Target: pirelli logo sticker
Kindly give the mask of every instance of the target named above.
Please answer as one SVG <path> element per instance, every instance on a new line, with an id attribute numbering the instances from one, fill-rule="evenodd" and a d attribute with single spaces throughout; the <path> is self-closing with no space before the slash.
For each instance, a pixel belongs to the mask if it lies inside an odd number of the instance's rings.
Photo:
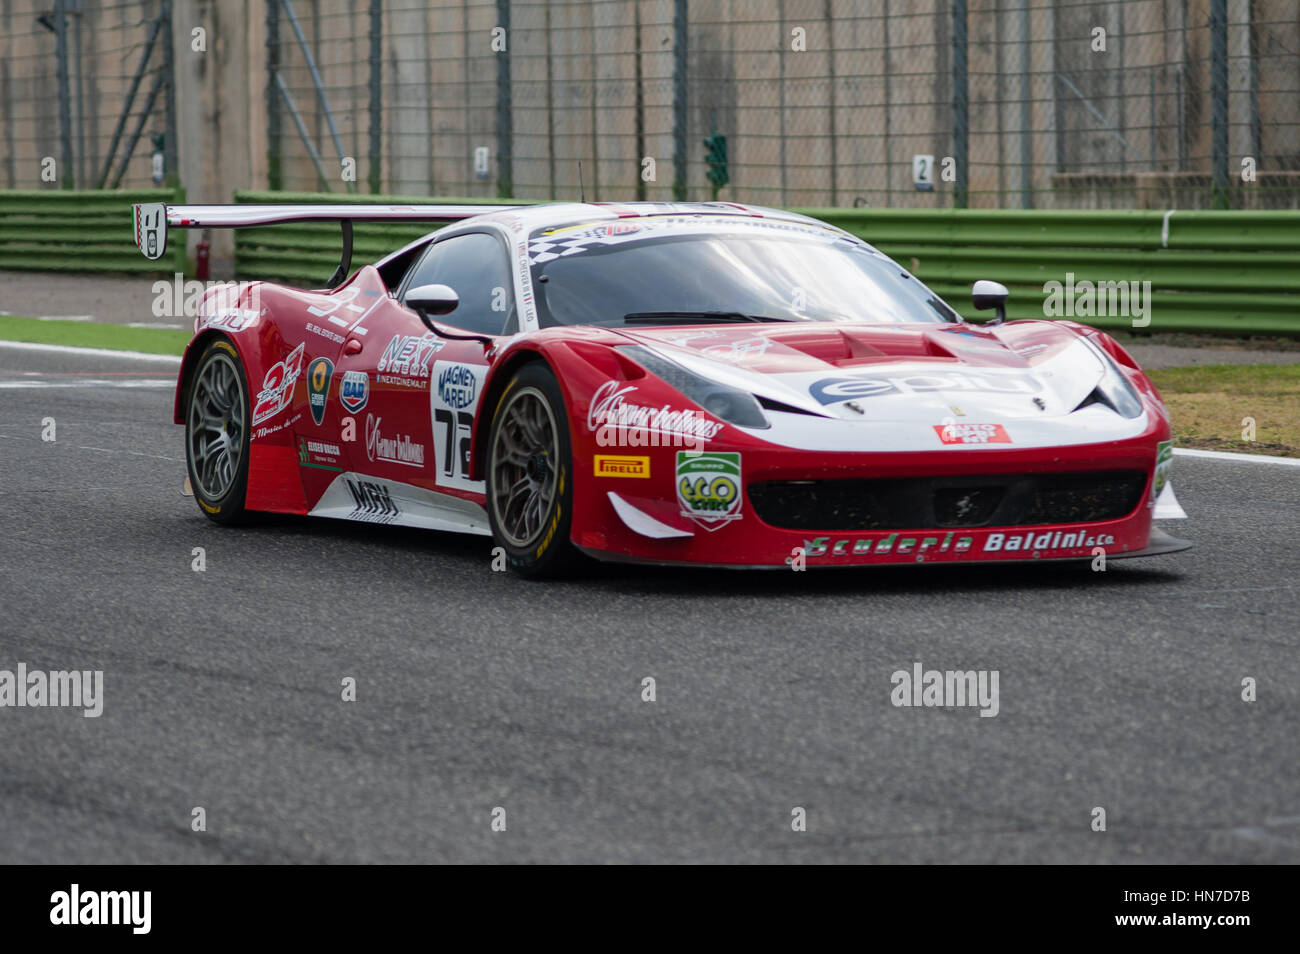
<path id="1" fill-rule="evenodd" d="M 646 478 L 650 477 L 650 458 L 645 456 L 609 455 L 594 455 L 594 472 L 596 477 L 619 477 Z"/>

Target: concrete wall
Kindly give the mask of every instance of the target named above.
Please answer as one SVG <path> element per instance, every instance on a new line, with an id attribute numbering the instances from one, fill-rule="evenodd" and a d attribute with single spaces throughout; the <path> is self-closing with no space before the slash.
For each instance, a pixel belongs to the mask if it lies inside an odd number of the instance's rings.
<path id="1" fill-rule="evenodd" d="M 731 184 L 719 197 L 781 205 L 949 205 L 952 185 L 941 181 L 933 194 L 912 190 L 912 155 L 951 156 L 951 0 L 689 0 L 688 173 L 691 198 L 709 197 L 702 139 L 715 128 L 728 137 Z M 1047 0 L 969 0 L 970 202 L 974 207 L 1019 207 L 1026 184 L 1034 205 L 1099 204 L 1096 198 L 1052 191 L 1056 173 L 1119 175 L 1210 169 L 1208 0 L 1121 0 L 1060 6 Z M 512 72 L 514 192 L 521 197 L 577 196 L 581 161 L 588 199 L 635 198 L 644 156 L 656 159 L 655 181 L 643 183 L 647 198 L 671 198 L 673 177 L 674 0 L 512 0 L 508 44 Z M 381 191 L 396 193 L 491 196 L 497 193 L 497 55 L 490 45 L 499 14 L 497 0 L 390 1 L 384 14 Z M 268 186 L 266 0 L 174 0 L 173 43 L 176 70 L 179 173 L 192 201 L 226 201 L 235 188 Z M 1300 29 L 1294 0 L 1229 0 L 1232 171 L 1261 139 L 1261 169 L 1300 170 Z M 41 181 L 42 159 L 61 156 L 54 35 L 36 22 L 55 0 L 0 0 L 0 188 L 57 188 L 69 180 Z M 74 176 L 81 185 L 96 181 L 157 0 L 80 0 L 81 85 L 73 75 Z M 357 189 L 366 190 L 369 173 L 369 0 L 293 0 L 319 66 L 345 155 L 356 160 Z M 279 53 L 283 78 L 324 163 L 328 188 L 344 192 L 340 161 L 301 51 L 281 13 Z M 321 183 L 286 108 L 279 101 L 283 187 L 316 190 Z M 149 134 L 164 129 L 162 110 L 154 110 L 122 185 L 149 183 Z M 471 162 L 477 146 L 491 149 L 492 177 L 476 179 Z M 207 51 L 191 49 L 193 27 L 207 30 Z M 1107 30 L 1107 50 L 1091 49 L 1095 27 Z M 216 236 L 218 257 L 229 255 L 228 236 Z M 1258 128 L 1249 123 L 1251 99 L 1258 101 Z M 152 71 L 135 105 L 139 114 Z"/>

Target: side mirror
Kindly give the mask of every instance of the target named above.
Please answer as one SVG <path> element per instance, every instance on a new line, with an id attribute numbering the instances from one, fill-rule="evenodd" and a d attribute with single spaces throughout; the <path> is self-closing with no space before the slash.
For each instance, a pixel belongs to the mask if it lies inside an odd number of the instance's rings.
<path id="1" fill-rule="evenodd" d="M 1009 294 L 1007 288 L 1000 283 L 989 280 L 977 280 L 972 287 L 972 304 L 978 310 L 996 309 L 996 319 L 989 324 L 999 324 L 1005 321 L 1006 317 L 1005 306 Z"/>
<path id="2" fill-rule="evenodd" d="M 408 291 L 405 297 L 405 304 L 416 312 L 431 330 L 435 330 L 429 320 L 429 316 L 439 316 L 449 314 L 458 307 L 459 297 L 451 287 L 443 284 L 429 284 L 416 287 Z"/>

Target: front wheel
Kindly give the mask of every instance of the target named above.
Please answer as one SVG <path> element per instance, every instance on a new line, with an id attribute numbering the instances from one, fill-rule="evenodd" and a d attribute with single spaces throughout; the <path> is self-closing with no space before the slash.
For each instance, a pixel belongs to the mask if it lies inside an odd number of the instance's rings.
<path id="1" fill-rule="evenodd" d="M 248 387 L 238 354 L 227 340 L 214 340 L 200 358 L 189 388 L 186 410 L 186 461 L 192 489 L 199 506 L 209 519 L 222 524 L 234 524 L 246 516 L 245 501 L 248 477 L 250 437 Z"/>
<path id="2" fill-rule="evenodd" d="M 508 384 L 497 405 L 490 432 L 487 465 L 487 509 L 495 543 L 504 549 L 510 567 L 523 575 L 533 577 L 556 574 L 571 567 L 578 556 L 569 539 L 572 517 L 571 444 L 563 396 L 553 373 L 543 364 L 537 361 L 522 368 Z"/>

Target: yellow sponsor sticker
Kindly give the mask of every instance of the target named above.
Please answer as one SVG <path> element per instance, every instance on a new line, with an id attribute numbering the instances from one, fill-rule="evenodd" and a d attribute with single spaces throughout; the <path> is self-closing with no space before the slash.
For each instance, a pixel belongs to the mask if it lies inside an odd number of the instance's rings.
<path id="1" fill-rule="evenodd" d="M 596 477 L 622 477 L 645 478 L 650 477 L 650 457 L 642 456 L 610 455 L 594 455 L 594 471 Z"/>

